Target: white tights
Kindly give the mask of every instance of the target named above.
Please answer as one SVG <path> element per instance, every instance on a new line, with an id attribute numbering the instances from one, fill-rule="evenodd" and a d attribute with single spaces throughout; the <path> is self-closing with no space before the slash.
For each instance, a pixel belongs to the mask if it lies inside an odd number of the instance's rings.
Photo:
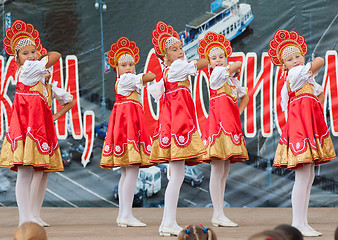
<path id="1" fill-rule="evenodd" d="M 33 167 L 29 166 L 19 166 L 18 169 L 17 179 L 16 186 L 16 198 L 19 211 L 19 226 L 25 222 L 30 221 L 35 222 L 40 219 L 40 212 L 47 184 L 48 173 L 44 173 L 43 171 L 34 171 Z"/>
<path id="2" fill-rule="evenodd" d="M 43 203 L 45 193 L 47 185 L 48 176 L 48 172 L 39 171 L 35 171 L 33 174 L 33 178 L 31 184 L 31 193 L 30 197 L 31 211 L 32 215 L 35 220 L 41 221 L 40 215 L 40 211 Z"/>
<path id="3" fill-rule="evenodd" d="M 182 228 L 177 224 L 176 217 L 177 208 L 178 200 L 180 189 L 184 179 L 185 171 L 184 172 L 185 161 L 183 160 L 181 161 L 170 161 L 169 163 L 170 177 L 165 193 L 164 208 L 164 212 L 161 225 L 164 226 L 172 228 L 181 230 Z"/>
<path id="4" fill-rule="evenodd" d="M 213 216 L 212 218 L 219 220 L 227 220 L 227 219 L 224 214 L 223 210 L 223 206 L 225 189 L 226 180 L 228 176 L 230 168 L 230 160 L 211 160 L 211 170 L 209 187 L 210 195 L 212 200 L 213 206 Z"/>
<path id="5" fill-rule="evenodd" d="M 295 182 L 293 187 L 291 200 L 292 202 L 292 207 L 293 215 L 292 226 L 300 228 L 312 228 L 308 224 L 307 217 L 309 202 L 311 189 L 314 179 L 315 174 L 314 173 L 314 164 L 305 164 L 304 166 L 296 170 L 295 171 Z"/>
<path id="6" fill-rule="evenodd" d="M 121 218 L 135 221 L 139 221 L 132 215 L 132 205 L 134 196 L 135 188 L 139 170 L 139 166 L 130 166 L 126 167 L 121 167 L 121 175 L 118 188 L 119 200 L 119 212 L 118 217 Z"/>

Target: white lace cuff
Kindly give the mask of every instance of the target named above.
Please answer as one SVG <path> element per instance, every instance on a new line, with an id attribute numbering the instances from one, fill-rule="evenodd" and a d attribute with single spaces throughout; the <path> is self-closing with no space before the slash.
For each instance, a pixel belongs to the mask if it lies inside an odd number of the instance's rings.
<path id="1" fill-rule="evenodd" d="M 57 87 L 58 82 L 54 82 L 50 85 L 52 85 L 53 99 L 55 98 L 60 104 L 61 105 L 63 106 L 72 101 L 73 97 L 72 95 L 63 89 Z"/>
<path id="2" fill-rule="evenodd" d="M 158 82 L 153 82 L 148 84 L 148 91 L 155 100 L 157 103 L 165 91 L 165 88 L 163 79 L 162 79 Z"/>

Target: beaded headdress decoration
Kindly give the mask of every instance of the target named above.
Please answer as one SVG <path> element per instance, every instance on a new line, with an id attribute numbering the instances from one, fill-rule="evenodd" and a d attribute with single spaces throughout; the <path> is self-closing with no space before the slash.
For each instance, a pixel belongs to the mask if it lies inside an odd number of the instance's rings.
<path id="1" fill-rule="evenodd" d="M 154 47 L 156 54 L 163 60 L 164 57 L 167 49 L 174 44 L 181 41 L 178 34 L 173 28 L 171 25 L 167 25 L 167 24 L 161 21 L 159 21 L 156 26 L 156 27 L 152 32 L 152 43 Z"/>
<path id="2" fill-rule="evenodd" d="M 283 61 L 293 54 L 299 52 L 303 56 L 305 56 L 308 50 L 307 43 L 306 45 L 305 40 L 303 36 L 298 34 L 296 31 L 289 31 L 282 29 L 280 29 L 276 31 L 276 32 L 273 39 L 270 40 L 268 53 L 271 59 L 272 63 L 276 65 L 277 66 L 281 66 L 283 65 Z"/>
<path id="3" fill-rule="evenodd" d="M 30 45 L 34 45 L 35 46 L 37 51 L 40 56 L 48 52 L 47 51 L 46 49 L 42 47 L 40 38 L 38 30 L 35 29 L 33 25 L 29 23 L 25 23 L 24 21 L 20 20 L 15 20 L 10 28 L 7 29 L 5 33 L 5 37 L 3 38 L 3 42 L 5 49 L 5 50 L 8 55 L 17 57 L 18 52 L 22 47 Z"/>
<path id="4" fill-rule="evenodd" d="M 139 62 L 140 58 L 139 49 L 134 41 L 130 41 L 129 39 L 125 37 L 121 37 L 116 43 L 112 44 L 110 49 L 108 52 L 108 63 L 112 66 L 114 71 L 116 72 L 116 69 L 118 65 L 118 63 L 126 63 L 131 62 L 135 65 Z"/>
<path id="5" fill-rule="evenodd" d="M 222 51 L 225 53 L 226 58 L 228 58 L 232 53 L 232 48 L 230 42 L 224 35 L 215 33 L 216 32 L 207 32 L 203 39 L 199 42 L 199 45 L 197 51 L 201 59 L 202 58 L 206 58 L 209 62 L 211 56 L 216 53 Z"/>

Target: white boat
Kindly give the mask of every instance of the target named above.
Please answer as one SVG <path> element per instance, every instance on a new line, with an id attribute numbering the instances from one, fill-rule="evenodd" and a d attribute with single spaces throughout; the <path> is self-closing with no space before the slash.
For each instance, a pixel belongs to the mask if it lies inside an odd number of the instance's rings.
<path id="1" fill-rule="evenodd" d="M 254 17 L 251 10 L 251 5 L 243 3 L 239 3 L 239 0 L 216 0 L 211 3 L 211 12 L 207 12 L 203 15 L 195 19 L 186 25 L 186 30 L 179 33 L 181 39 L 183 43 L 183 49 L 185 52 L 187 59 L 189 60 L 198 58 L 197 49 L 199 42 L 209 30 L 220 34 L 224 34 L 227 39 L 231 40 L 233 39 L 245 31 L 245 30 Z"/>

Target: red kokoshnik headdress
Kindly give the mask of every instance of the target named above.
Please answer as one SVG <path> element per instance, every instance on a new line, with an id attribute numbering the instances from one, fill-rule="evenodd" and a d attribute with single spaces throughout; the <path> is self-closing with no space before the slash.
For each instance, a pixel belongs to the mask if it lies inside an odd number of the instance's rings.
<path id="1" fill-rule="evenodd" d="M 270 40 L 268 53 L 271 59 L 272 63 L 278 66 L 282 66 L 283 65 L 283 61 L 282 56 L 283 52 L 286 48 L 291 46 L 296 47 L 298 48 L 302 56 L 305 56 L 308 50 L 307 43 L 306 45 L 305 40 L 303 36 L 298 34 L 296 31 L 289 31 L 282 29 L 280 29 L 276 31 L 276 32 L 273 39 Z"/>
<path id="2" fill-rule="evenodd" d="M 20 20 L 15 20 L 10 28 L 7 29 L 5 33 L 5 37 L 3 38 L 3 42 L 5 49 L 6 53 L 11 56 L 15 56 L 20 48 L 24 46 L 32 44 L 33 45 L 35 44 L 36 49 L 39 54 L 42 55 L 48 52 L 47 51 L 41 44 L 41 40 L 40 39 L 38 30 L 35 29 L 33 25 L 29 23 L 25 23 L 24 21 Z M 19 44 L 22 46 L 17 49 L 17 48 Z"/>
<path id="3" fill-rule="evenodd" d="M 209 60 L 209 56 L 210 52 L 213 48 L 217 47 L 223 50 L 225 54 L 226 58 L 228 58 L 232 53 L 232 49 L 230 41 L 223 35 L 222 34 L 218 34 L 214 32 L 207 32 L 203 39 L 199 41 L 199 45 L 197 51 L 200 57 Z"/>
<path id="4" fill-rule="evenodd" d="M 129 39 L 125 37 L 121 37 L 116 43 L 112 44 L 110 49 L 108 52 L 108 63 L 112 66 L 114 71 L 116 72 L 116 69 L 118 65 L 118 62 L 121 56 L 130 55 L 134 60 L 134 65 L 135 65 L 139 62 L 140 58 L 139 49 L 134 41 L 130 41 Z"/>
<path id="5" fill-rule="evenodd" d="M 177 40 L 181 42 L 181 41 L 178 34 L 173 28 L 171 25 L 167 25 L 167 24 L 161 21 L 159 21 L 156 26 L 156 27 L 152 32 L 152 43 L 154 47 L 156 54 L 163 59 L 164 55 L 165 56 L 167 40 L 170 39 L 176 38 Z M 168 44 L 167 47 L 169 47 Z"/>

